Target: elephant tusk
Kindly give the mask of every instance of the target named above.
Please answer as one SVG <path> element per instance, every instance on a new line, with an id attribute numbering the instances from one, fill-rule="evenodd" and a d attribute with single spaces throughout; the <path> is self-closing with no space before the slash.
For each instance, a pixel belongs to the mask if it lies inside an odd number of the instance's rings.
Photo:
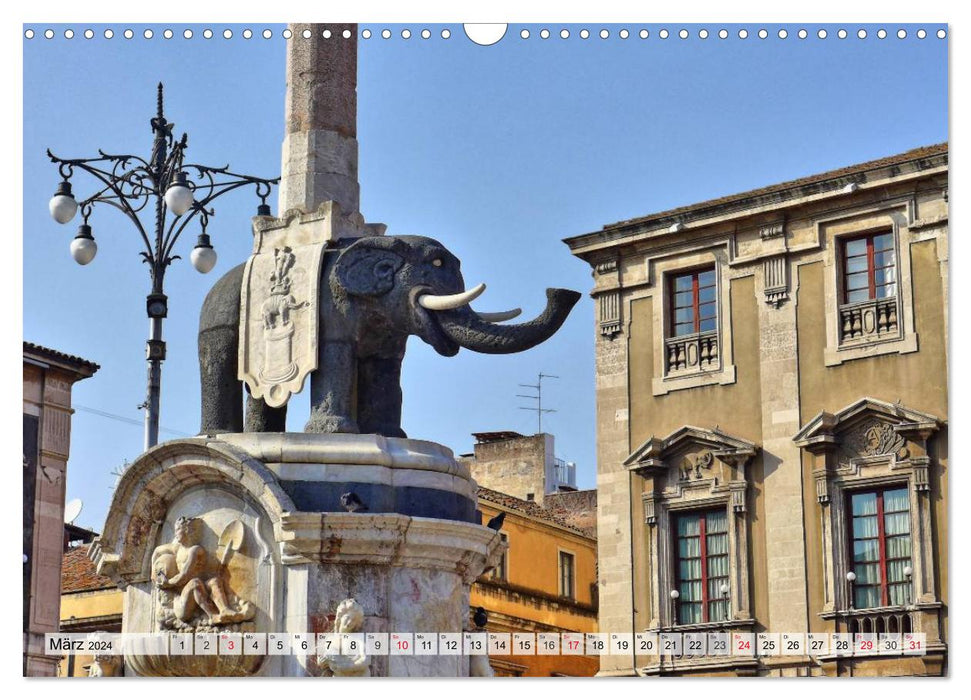
<path id="1" fill-rule="evenodd" d="M 480 319 L 486 322 L 497 323 L 513 319 L 519 316 L 522 312 L 521 308 L 517 308 L 506 311 L 498 312 L 476 312 Z"/>
<path id="2" fill-rule="evenodd" d="M 429 294 L 420 296 L 417 301 L 423 308 L 435 311 L 442 311 L 454 309 L 464 306 L 468 304 L 482 294 L 486 288 L 485 284 L 480 284 L 469 290 L 459 293 L 451 295 L 433 295 Z"/>

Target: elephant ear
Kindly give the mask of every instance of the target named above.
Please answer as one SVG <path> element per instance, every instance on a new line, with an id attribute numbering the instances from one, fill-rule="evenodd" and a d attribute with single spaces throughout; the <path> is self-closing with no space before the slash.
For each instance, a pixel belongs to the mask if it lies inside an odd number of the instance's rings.
<path id="1" fill-rule="evenodd" d="M 340 254 L 335 266 L 335 274 L 339 283 L 349 294 L 361 296 L 378 296 L 387 293 L 394 285 L 394 276 L 404 263 L 403 250 L 404 244 L 394 239 L 374 236 L 358 240 Z"/>

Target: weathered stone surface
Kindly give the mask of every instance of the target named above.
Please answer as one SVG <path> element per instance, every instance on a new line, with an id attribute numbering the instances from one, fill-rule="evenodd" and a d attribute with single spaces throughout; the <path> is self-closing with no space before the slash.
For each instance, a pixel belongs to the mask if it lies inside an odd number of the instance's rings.
<path id="1" fill-rule="evenodd" d="M 326 488 L 329 469 L 354 469 L 387 482 L 358 485 L 363 501 L 370 501 L 365 485 L 395 489 L 395 477 L 406 474 L 439 480 L 437 495 L 421 494 L 413 503 L 401 496 L 392 504 L 401 511 L 449 498 L 466 499 L 474 486 L 466 470 L 455 463 L 449 450 L 434 443 L 355 435 L 239 434 L 210 439 L 193 438 L 157 445 L 129 467 L 119 481 L 102 537 L 90 549 L 99 571 L 125 588 L 124 632 L 149 632 L 172 627 L 202 629 L 213 626 L 197 613 L 183 619 L 172 604 L 159 598 L 168 591 L 159 581 L 172 581 L 175 569 L 159 571 L 163 558 L 175 553 L 173 564 L 183 565 L 173 548 L 180 517 L 196 518 L 204 524 L 199 537 L 174 549 L 197 545 L 225 566 L 215 573 L 231 593 L 233 611 L 252 604 L 252 614 L 226 620 L 234 631 L 321 633 L 332 631 L 334 615 L 342 603 L 352 597 L 363 610 L 363 631 L 461 632 L 468 615 L 469 586 L 493 562 L 502 545 L 498 533 L 475 523 L 390 512 L 343 512 L 338 500 L 334 512 L 302 511 L 276 473 L 288 464 L 303 464 Z M 126 655 L 127 672 L 148 675 L 319 675 L 341 666 L 342 660 L 295 656 L 241 657 L 171 657 L 137 651 Z M 348 667 L 374 675 L 417 676 L 468 676 L 468 660 L 463 657 L 418 657 L 351 659 Z M 219 536 L 240 529 L 241 537 Z"/>
<path id="2" fill-rule="evenodd" d="M 296 208 L 309 213 L 327 200 L 337 201 L 345 212 L 356 212 L 359 208 L 358 162 L 356 132 L 357 26 L 353 24 L 291 24 L 292 38 L 288 41 L 287 59 L 286 132 L 283 147 L 283 170 L 279 194 L 281 212 Z M 331 31 L 330 38 L 323 38 L 323 30 Z M 310 33 L 309 39 L 303 36 L 305 31 Z M 344 39 L 345 30 L 351 35 Z"/>

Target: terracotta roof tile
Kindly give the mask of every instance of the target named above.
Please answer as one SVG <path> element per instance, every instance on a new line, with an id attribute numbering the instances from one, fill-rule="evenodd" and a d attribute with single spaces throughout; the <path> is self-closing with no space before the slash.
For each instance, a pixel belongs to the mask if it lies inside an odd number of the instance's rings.
<path id="1" fill-rule="evenodd" d="M 25 352 L 30 352 L 47 357 L 54 360 L 77 365 L 96 371 L 100 369 L 100 365 L 80 357 L 49 348 L 36 344 L 24 340 L 23 345 Z"/>
<path id="2" fill-rule="evenodd" d="M 62 593 L 73 593 L 105 589 L 112 589 L 116 587 L 111 579 L 97 573 L 94 562 L 89 559 L 88 555 L 89 545 L 81 545 L 65 552 L 62 561 L 61 588 Z"/>
<path id="3" fill-rule="evenodd" d="M 591 537 L 589 533 L 571 524 L 548 509 L 533 501 L 528 501 L 480 486 L 477 491 L 479 499 L 505 508 L 512 511 L 517 511 L 526 515 L 547 521 L 587 537 Z"/>

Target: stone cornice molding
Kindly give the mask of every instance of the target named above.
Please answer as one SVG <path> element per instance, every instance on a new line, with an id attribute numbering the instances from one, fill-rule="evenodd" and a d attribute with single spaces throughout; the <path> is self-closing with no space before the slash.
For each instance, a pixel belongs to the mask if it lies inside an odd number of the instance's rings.
<path id="1" fill-rule="evenodd" d="M 461 576 L 466 584 L 474 582 L 485 568 L 489 568 L 504 548 L 499 533 L 480 525 L 462 522 L 391 514 L 286 512 L 275 526 L 275 537 L 281 545 L 283 564 L 288 565 L 315 562 L 433 569 L 453 572 Z"/>
<path id="2" fill-rule="evenodd" d="M 774 192 L 743 193 L 726 201 L 719 200 L 610 225 L 601 230 L 566 238 L 564 241 L 575 255 L 586 257 L 597 251 L 650 238 L 655 239 L 680 233 L 685 230 L 705 227 L 716 221 L 736 220 L 821 201 L 853 196 L 859 192 L 877 190 L 887 186 L 948 173 L 948 153 L 944 152 L 896 164 L 893 168 L 884 166 L 852 174 L 840 174 L 811 183 L 784 188 Z M 851 189 L 846 186 L 854 184 L 858 187 Z"/>
<path id="3" fill-rule="evenodd" d="M 469 465 L 455 461 L 452 450 L 433 442 L 398 438 L 390 438 L 372 434 L 252 433 L 233 433 L 214 436 L 216 440 L 232 446 L 259 461 L 270 464 L 330 464 L 372 466 L 437 472 L 472 479 Z"/>

